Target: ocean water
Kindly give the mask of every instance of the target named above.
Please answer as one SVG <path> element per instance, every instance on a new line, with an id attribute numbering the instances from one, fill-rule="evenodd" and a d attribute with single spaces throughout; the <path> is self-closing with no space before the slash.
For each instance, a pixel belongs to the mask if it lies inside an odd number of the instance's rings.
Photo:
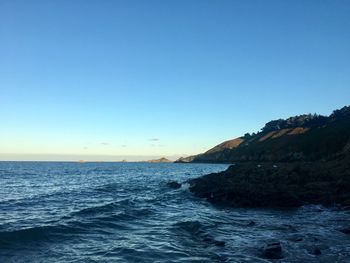
<path id="1" fill-rule="evenodd" d="M 183 182 L 190 178 L 226 169 L 227 165 L 204 164 L 140 163 L 93 163 L 25 162 L 0 162 L 0 262 L 249 262 L 271 262 L 261 256 L 261 247 L 270 240 L 279 240 L 283 246 L 284 259 L 275 262 L 350 262 L 350 237 L 337 230 L 342 227 L 350 225 L 350 212 L 337 209 L 325 208 L 318 206 L 308 206 L 291 210 L 253 209 L 241 209 L 214 206 L 201 199 L 196 198 L 189 192 L 186 183 L 178 190 L 169 188 L 166 183 L 171 180 Z M 312 254 L 312 250 L 316 245 L 323 253 L 317 256 Z"/>

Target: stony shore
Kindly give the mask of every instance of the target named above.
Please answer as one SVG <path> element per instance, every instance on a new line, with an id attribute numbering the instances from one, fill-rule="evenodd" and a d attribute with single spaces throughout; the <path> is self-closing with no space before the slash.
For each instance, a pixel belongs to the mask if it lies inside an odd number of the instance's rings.
<path id="1" fill-rule="evenodd" d="M 326 161 L 308 162 L 278 163 L 240 163 L 230 166 L 226 171 L 210 174 L 194 179 L 187 181 L 190 185 L 190 189 L 196 196 L 204 198 L 213 203 L 223 204 L 231 206 L 242 207 L 297 207 L 306 204 L 321 204 L 331 206 L 335 205 L 350 206 L 350 154 L 338 156 Z"/>

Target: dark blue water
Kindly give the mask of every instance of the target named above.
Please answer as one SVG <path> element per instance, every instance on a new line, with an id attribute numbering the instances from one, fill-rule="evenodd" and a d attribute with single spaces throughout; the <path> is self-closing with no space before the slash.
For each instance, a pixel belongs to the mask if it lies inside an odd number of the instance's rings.
<path id="1" fill-rule="evenodd" d="M 336 230 L 350 223 L 349 212 L 313 206 L 309 206 L 287 211 L 258 209 L 236 209 L 213 206 L 189 193 L 186 185 L 176 191 L 165 184 L 170 180 L 185 181 L 190 178 L 225 169 L 227 165 L 120 163 L 88 163 L 0 162 L 0 262 L 270 262 L 262 258 L 260 247 L 269 240 L 281 240 L 284 252 L 283 262 L 350 262 L 350 237 Z M 315 245 L 321 248 L 322 254 L 317 257 L 310 252 Z M 249 226 L 251 219 L 257 224 Z"/>

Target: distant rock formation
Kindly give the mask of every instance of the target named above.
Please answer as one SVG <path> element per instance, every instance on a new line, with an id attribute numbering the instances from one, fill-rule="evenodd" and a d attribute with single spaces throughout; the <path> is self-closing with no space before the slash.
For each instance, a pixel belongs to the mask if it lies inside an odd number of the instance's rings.
<path id="1" fill-rule="evenodd" d="M 181 163 L 188 163 L 194 161 L 194 159 L 199 155 L 193 155 L 195 156 L 181 157 L 177 160 L 174 162 Z"/>
<path id="2" fill-rule="evenodd" d="M 155 159 L 146 161 L 146 162 L 153 163 L 171 163 L 172 161 L 164 157 L 163 157 L 159 159 Z"/>

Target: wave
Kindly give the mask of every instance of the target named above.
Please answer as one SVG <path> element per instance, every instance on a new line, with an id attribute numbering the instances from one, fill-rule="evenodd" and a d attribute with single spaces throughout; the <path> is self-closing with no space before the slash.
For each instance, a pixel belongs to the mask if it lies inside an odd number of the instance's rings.
<path id="1" fill-rule="evenodd" d="M 33 227 L 29 228 L 10 231 L 6 231 L 0 232 L 0 249 L 17 244 L 22 244 L 31 246 L 33 242 L 56 242 L 62 240 L 71 239 L 81 234 L 85 235 L 89 233 L 108 234 L 110 229 L 127 229 L 127 224 L 119 224 L 109 217 L 103 217 L 95 220 L 83 221 L 72 221 L 65 223 L 60 223 L 52 225 L 40 226 Z"/>
<path id="2" fill-rule="evenodd" d="M 205 231 L 203 230 L 204 226 L 198 221 L 180 221 L 182 222 L 178 222 L 173 225 L 175 228 L 176 229 L 178 230 L 187 232 L 191 234 L 195 234 Z"/>
<path id="3" fill-rule="evenodd" d="M 53 237 L 57 237 L 61 236 L 81 233 L 85 232 L 81 228 L 63 225 L 48 225 L 46 226 L 38 226 L 24 229 L 9 231 L 0 232 L 0 248 L 10 244 L 19 242 L 38 241 L 46 241 Z"/>
<path id="4" fill-rule="evenodd" d="M 207 227 L 200 222 L 198 221 L 183 221 L 177 223 L 173 225 L 175 229 L 175 232 L 177 232 L 182 235 L 187 234 L 192 241 L 202 243 L 206 245 L 212 245 L 216 246 L 221 247 L 225 246 L 225 242 L 221 240 L 218 240 L 211 235 L 208 230 Z"/>
<path id="5" fill-rule="evenodd" d="M 101 185 L 95 188 L 95 190 L 101 192 L 105 192 L 109 193 L 110 192 L 114 192 L 118 190 L 119 188 L 120 190 L 120 184 L 119 182 L 117 183 L 111 183 L 103 185 Z"/>
<path id="6" fill-rule="evenodd" d="M 72 238 L 80 234 L 87 234 L 91 233 L 106 234 L 113 233 L 117 230 L 127 230 L 133 227 L 132 221 L 137 220 L 144 221 L 148 216 L 154 212 L 152 209 L 143 207 L 135 207 L 134 201 L 130 199 L 124 199 L 124 200 L 108 203 L 98 206 L 85 208 L 79 211 L 75 212 L 63 217 L 59 220 L 54 222 L 50 225 L 41 225 L 23 229 L 18 229 L 10 231 L 0 231 L 0 249 L 10 245 L 19 243 L 24 244 L 35 241 L 39 242 L 42 241 L 44 242 L 55 241 L 62 239 Z"/>
<path id="7" fill-rule="evenodd" d="M 78 216 L 93 215 L 108 212 L 115 210 L 118 207 L 120 207 L 120 203 L 119 205 L 118 202 L 112 202 L 98 206 L 85 208 L 81 210 L 74 212 L 70 215 L 74 216 Z"/>

